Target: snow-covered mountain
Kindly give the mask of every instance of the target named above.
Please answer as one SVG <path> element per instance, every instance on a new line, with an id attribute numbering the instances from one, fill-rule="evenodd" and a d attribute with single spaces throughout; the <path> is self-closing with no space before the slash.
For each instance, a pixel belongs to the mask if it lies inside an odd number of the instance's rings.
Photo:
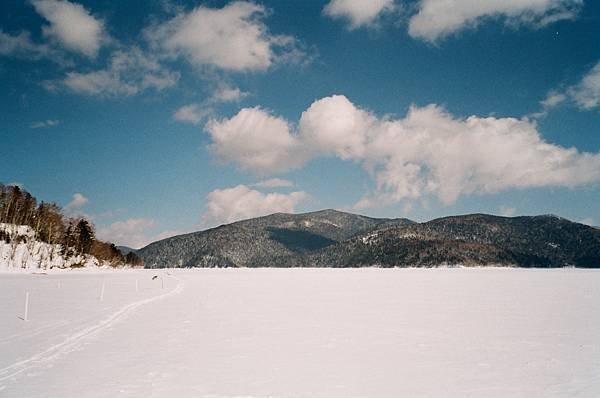
<path id="1" fill-rule="evenodd" d="M 600 268 L 600 230 L 553 215 L 506 217 L 483 214 L 470 214 L 459 216 L 444 217 L 426 222 L 392 227 L 370 233 L 360 234 L 338 244 L 310 254 L 310 262 L 321 266 L 352 267 L 375 265 L 387 267 L 424 266 L 433 266 L 447 264 L 459 264 L 472 266 L 501 265 L 527 267 L 561 267 L 568 266 Z"/>
<path id="2" fill-rule="evenodd" d="M 277 214 L 238 222 L 199 232 L 177 236 L 153 243 L 137 251 L 148 267 L 225 267 L 229 266 L 260 267 L 345 267 L 378 266 L 386 267 L 431 266 L 450 264 L 477 265 L 500 265 L 530 267 L 560 267 L 565 266 L 600 267 L 600 230 L 551 215 L 527 217 L 504 217 L 482 214 L 446 217 L 418 224 L 407 219 L 377 219 L 331 210 L 304 214 Z"/>
<path id="3" fill-rule="evenodd" d="M 165 239 L 148 245 L 137 252 L 149 268 L 178 266 L 186 267 L 241 266 L 268 266 L 289 267 L 307 266 L 305 254 L 332 245 L 349 238 L 355 234 L 391 225 L 408 224 L 413 222 L 406 219 L 377 219 L 328 209 L 304 214 L 292 214 L 278 213 L 267 216 L 245 220 L 207 230 Z"/>

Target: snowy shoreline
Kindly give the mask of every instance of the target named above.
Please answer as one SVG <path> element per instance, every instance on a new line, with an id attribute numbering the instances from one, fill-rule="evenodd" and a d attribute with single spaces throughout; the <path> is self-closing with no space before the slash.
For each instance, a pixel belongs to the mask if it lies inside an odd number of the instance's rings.
<path id="1" fill-rule="evenodd" d="M 459 265 L 453 266 L 444 265 L 432 267 L 380 267 L 376 266 L 366 267 L 349 267 L 345 268 L 335 267 L 211 267 L 169 268 L 148 268 L 97 266 L 72 268 L 54 268 L 46 270 L 40 269 L 0 269 L 0 275 L 34 275 L 71 274 L 75 275 L 82 274 L 99 274 L 156 273 L 169 274 L 173 272 L 182 273 L 201 273 L 209 270 L 226 273 L 230 272 L 253 271 L 257 273 L 268 271 L 283 272 L 287 271 L 296 272 L 313 272 L 318 271 L 341 272 L 347 271 L 362 272 L 376 271 L 387 272 L 414 271 L 459 270 L 483 270 L 532 271 L 546 272 L 557 271 L 583 271 L 600 272 L 600 268 L 589 268 L 568 266 L 548 268 L 544 267 L 492 266 L 467 266 Z"/>

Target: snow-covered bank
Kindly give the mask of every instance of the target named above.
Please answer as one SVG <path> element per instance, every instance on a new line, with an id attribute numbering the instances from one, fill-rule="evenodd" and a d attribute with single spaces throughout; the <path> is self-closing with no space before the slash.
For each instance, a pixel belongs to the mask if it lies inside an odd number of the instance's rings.
<path id="1" fill-rule="evenodd" d="M 5 397 L 308 397 L 397 397 L 401 396 L 454 397 L 597 397 L 600 393 L 600 271 L 577 269 L 370 269 L 212 269 L 167 271 L 146 270 L 93 273 L 79 272 L 45 275 L 0 275 L 0 396 Z M 20 321 L 25 290 L 31 292 L 30 322 Z M 103 302 L 98 299 L 103 283 L 105 287 Z M 132 308 L 121 318 L 123 308 Z M 54 355 L 52 349 L 65 346 Z"/>
<path id="2" fill-rule="evenodd" d="M 56 244 L 49 244 L 35 239 L 35 233 L 29 226 L 0 223 L 0 230 L 10 238 L 8 243 L 4 240 L 0 238 L 0 272 L 36 272 L 42 270 L 49 270 L 53 268 L 67 268 L 75 266 L 80 267 L 96 267 L 101 265 L 99 261 L 95 257 L 88 255 L 74 255 L 66 257 L 62 254 L 63 250 L 62 245 Z"/>

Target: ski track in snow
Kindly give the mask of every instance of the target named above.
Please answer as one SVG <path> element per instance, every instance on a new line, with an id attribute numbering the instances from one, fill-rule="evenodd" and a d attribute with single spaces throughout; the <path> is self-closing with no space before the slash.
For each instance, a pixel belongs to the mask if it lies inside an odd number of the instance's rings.
<path id="1" fill-rule="evenodd" d="M 131 303 L 124 306 L 100 322 L 75 333 L 70 336 L 60 343 L 51 346 L 42 352 L 23 360 L 21 360 L 1 369 L 0 370 L 0 381 L 5 381 L 31 368 L 36 367 L 54 361 L 59 357 L 72 351 L 77 347 L 88 337 L 107 329 L 126 317 L 138 308 L 144 305 L 179 294 L 184 290 L 184 280 L 168 273 L 168 276 L 177 280 L 177 286 L 172 290 L 166 293 Z M 0 385 L 0 392 L 3 388 Z"/>
<path id="2" fill-rule="evenodd" d="M 65 320 L 57 322 L 44 326 L 42 326 L 36 329 L 29 331 L 22 332 L 11 335 L 4 338 L 0 339 L 0 345 L 3 345 L 11 343 L 11 345 L 14 341 L 25 338 L 29 338 L 40 334 L 46 332 L 68 325 L 70 321 Z"/>

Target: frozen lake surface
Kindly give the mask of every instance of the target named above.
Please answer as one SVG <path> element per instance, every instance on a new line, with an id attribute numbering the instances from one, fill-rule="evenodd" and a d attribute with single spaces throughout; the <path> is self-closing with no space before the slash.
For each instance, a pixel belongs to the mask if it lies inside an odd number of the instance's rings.
<path id="1" fill-rule="evenodd" d="M 487 269 L 217 269 L 164 271 L 66 272 L 43 275 L 0 274 L 0 397 L 422 397 L 600 397 L 600 271 L 575 269 L 542 270 Z M 30 292 L 29 321 L 22 321 L 25 293 Z M 104 300 L 99 299 L 104 283 Z"/>

